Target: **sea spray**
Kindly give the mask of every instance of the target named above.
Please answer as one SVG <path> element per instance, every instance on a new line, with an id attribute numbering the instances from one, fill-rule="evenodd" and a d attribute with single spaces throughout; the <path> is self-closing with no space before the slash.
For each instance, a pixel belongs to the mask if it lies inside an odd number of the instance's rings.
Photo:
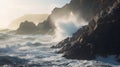
<path id="1" fill-rule="evenodd" d="M 89 60 L 91 61 L 87 60 L 79 60 L 67 59 L 63 57 L 62 58 L 63 54 L 58 54 L 55 52 L 59 50 L 57 49 L 49 48 L 53 45 L 55 44 L 51 43 L 52 37 L 53 36 L 43 35 L 33 35 L 35 36 L 29 35 L 17 35 L 13 34 L 9 35 L 9 33 L 4 34 L 9 38 L 5 38 L 4 40 L 0 40 L 0 61 L 1 67 L 21 67 L 19 66 L 28 67 L 32 67 L 30 66 L 37 67 L 80 67 L 78 66 L 85 67 L 97 67 L 95 66 L 100 67 L 104 66 L 107 67 L 120 67 L 120 65 L 115 65 L 115 66 L 112 64 L 106 63 L 99 61 Z M 105 59 L 110 59 L 114 57 L 115 56 L 112 56 L 108 58 L 102 58 Z M 7 46 L 5 47 L 1 47 L 1 46 L 5 45 Z M 0 34 L 2 37 L 4 37 L 3 34 Z M 99 56 L 97 60 L 101 59 Z M 49 41 L 46 43 L 44 42 Z M 9 64 L 9 65 L 7 64 L 8 62 Z M 13 66 L 14 65 L 16 66 Z"/>
<path id="2" fill-rule="evenodd" d="M 76 17 L 72 12 L 71 12 L 68 17 L 64 16 L 56 20 L 55 21 L 55 27 L 56 25 L 55 34 L 55 39 L 52 41 L 57 41 L 58 42 L 66 38 L 67 37 L 71 37 L 73 33 L 74 33 L 81 27 L 88 24 L 87 23 L 87 22 L 81 18 L 79 19 L 82 19 L 78 21 L 77 15 Z"/>

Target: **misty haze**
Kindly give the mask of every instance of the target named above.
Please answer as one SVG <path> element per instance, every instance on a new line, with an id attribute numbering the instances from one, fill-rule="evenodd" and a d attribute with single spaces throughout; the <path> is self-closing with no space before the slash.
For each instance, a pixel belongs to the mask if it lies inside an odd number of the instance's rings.
<path id="1" fill-rule="evenodd" d="M 120 67 L 120 0 L 66 0 L 1 0 L 0 3 L 0 9 L 1 7 L 0 14 L 0 63 L 0 67 Z"/>

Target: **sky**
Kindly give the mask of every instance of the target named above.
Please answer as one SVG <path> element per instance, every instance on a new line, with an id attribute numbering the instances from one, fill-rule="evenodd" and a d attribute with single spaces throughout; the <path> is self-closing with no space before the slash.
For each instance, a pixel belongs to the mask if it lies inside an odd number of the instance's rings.
<path id="1" fill-rule="evenodd" d="M 24 15 L 29 14 L 50 14 L 52 10 L 56 7 L 61 7 L 65 5 L 65 4 L 70 2 L 70 0 L 0 0 L 0 28 L 7 28 L 10 23 L 11 22 L 15 19 Z"/>

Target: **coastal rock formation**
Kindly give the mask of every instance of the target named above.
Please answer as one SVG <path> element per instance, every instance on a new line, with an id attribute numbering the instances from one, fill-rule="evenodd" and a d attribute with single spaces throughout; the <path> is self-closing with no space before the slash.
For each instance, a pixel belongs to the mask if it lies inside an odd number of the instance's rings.
<path id="1" fill-rule="evenodd" d="M 19 34 L 53 34 L 55 32 L 53 30 L 55 29 L 52 27 L 55 27 L 51 25 L 53 24 L 50 24 L 47 20 L 42 23 L 38 23 L 40 24 L 36 25 L 32 22 L 28 21 L 25 21 L 21 23 L 19 28 L 17 29 L 16 33 Z"/>
<path id="2" fill-rule="evenodd" d="M 72 1 L 68 4 L 67 4 L 61 8 L 56 8 L 53 10 L 51 15 L 50 16 L 51 19 L 55 19 L 59 18 L 63 16 L 67 16 L 71 13 L 69 12 L 73 12 L 73 14 L 75 14 L 78 18 L 77 17 L 78 21 L 81 17 L 88 21 L 90 21 L 96 14 L 102 12 L 100 11 L 105 9 L 114 3 L 116 0 L 110 0 L 112 1 L 106 0 L 70 0 Z"/>
<path id="3" fill-rule="evenodd" d="M 15 30 L 20 27 L 18 26 L 23 22 L 27 20 L 28 21 L 30 21 L 34 23 L 34 24 L 38 24 L 38 23 L 42 22 L 47 19 L 49 15 L 47 14 L 28 14 L 24 15 L 20 17 L 17 18 L 10 23 L 8 27 L 13 30 Z"/>
<path id="4" fill-rule="evenodd" d="M 82 18 L 87 21 L 89 21 L 93 18 L 94 18 L 95 15 L 99 13 L 103 10 L 107 8 L 105 7 L 108 7 L 113 4 L 116 0 L 110 0 L 112 1 L 107 0 L 103 1 L 105 0 L 90 0 L 92 1 L 84 0 L 70 0 L 72 1 L 68 4 L 67 4 L 61 8 L 55 8 L 45 21 L 42 22 L 44 23 L 39 23 L 37 28 L 40 30 L 36 32 L 39 33 L 43 33 L 41 34 L 48 33 L 52 33 L 53 34 L 55 27 L 54 23 L 56 22 L 53 20 L 56 20 L 64 16 L 68 17 L 71 12 L 75 15 L 77 20 L 80 21 L 82 20 L 79 18 Z"/>
<path id="5" fill-rule="evenodd" d="M 115 60 L 120 62 L 120 44 L 120 25 L 120 0 L 110 0 L 112 1 L 107 0 L 103 1 L 105 0 L 87 1 L 89 0 L 72 0 L 71 3 L 72 4 L 76 5 L 77 2 L 78 4 L 83 6 L 79 7 L 78 7 L 80 11 L 83 15 L 82 15 L 84 19 L 89 20 L 90 20 L 88 25 L 84 26 L 81 28 L 75 33 L 74 33 L 72 37 L 69 37 L 59 43 L 55 46 L 53 47 L 60 48 L 62 48 L 57 52 L 60 53 L 64 53 L 64 57 L 72 59 L 80 59 L 87 60 L 96 59 L 97 55 L 98 56 L 106 57 L 110 55 L 115 55 L 117 59 Z M 94 5 L 98 5 L 96 6 Z M 98 6 L 99 5 L 99 8 Z M 77 8 L 76 9 L 77 11 Z"/>
<path id="6" fill-rule="evenodd" d="M 37 26 L 32 22 L 26 21 L 22 23 L 21 23 L 19 28 L 17 29 L 17 33 L 22 34 L 31 34 L 36 32 L 37 30 Z"/>

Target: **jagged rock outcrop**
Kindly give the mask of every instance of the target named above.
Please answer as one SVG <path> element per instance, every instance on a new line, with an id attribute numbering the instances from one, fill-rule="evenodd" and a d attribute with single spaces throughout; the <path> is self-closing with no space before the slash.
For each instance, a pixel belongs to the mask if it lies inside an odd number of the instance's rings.
<path id="1" fill-rule="evenodd" d="M 54 28 L 53 24 L 52 24 L 48 22 L 52 22 L 50 20 L 46 20 L 42 23 L 38 23 L 40 24 L 36 25 L 32 22 L 26 21 L 20 24 L 20 26 L 17 30 L 16 33 L 19 34 L 53 34 L 54 32 Z"/>
<path id="2" fill-rule="evenodd" d="M 41 34 L 48 33 L 53 33 L 53 32 L 55 28 L 54 22 L 56 22 L 53 20 L 56 20 L 64 16 L 68 17 L 71 12 L 76 16 L 77 16 L 77 20 L 79 21 L 81 17 L 85 20 L 89 21 L 98 13 L 102 10 L 106 9 L 106 7 L 108 7 L 113 4 L 116 0 L 110 0 L 112 1 L 106 0 L 70 0 L 72 1 L 68 4 L 67 4 L 61 8 L 55 8 L 52 12 L 52 14 L 48 16 L 48 19 L 44 21 L 46 23 L 39 23 L 38 26 L 39 31 L 36 32 L 39 33 L 43 33 Z"/>
<path id="3" fill-rule="evenodd" d="M 17 29 L 17 33 L 20 34 L 32 34 L 36 32 L 37 30 L 37 26 L 32 22 L 26 21 L 22 23 L 21 23 L 19 28 Z"/>
<path id="4" fill-rule="evenodd" d="M 94 1 L 82 0 L 72 0 L 71 3 L 72 4 L 73 2 L 74 6 L 76 2 L 77 4 L 77 1 L 80 1 L 85 9 L 81 11 L 87 10 L 86 11 L 81 13 L 85 14 L 84 19 L 88 20 L 92 18 L 88 25 L 84 26 L 81 28 L 75 33 L 74 33 L 72 37 L 69 37 L 59 43 L 55 46 L 53 47 L 60 48 L 59 53 L 64 53 L 64 57 L 72 59 L 85 59 L 89 60 L 94 59 L 98 56 L 102 56 L 106 57 L 110 55 L 116 55 L 117 60 L 120 60 L 119 56 L 120 56 L 120 39 L 120 0 L 110 0 L 112 1 L 106 0 L 98 0 Z M 93 7 L 93 5 L 95 6 L 95 8 L 87 9 L 90 7 Z M 98 11 L 94 13 L 96 14 L 93 14 L 95 10 L 96 11 Z M 83 4 L 87 3 L 88 4 L 84 5 Z M 100 5 L 99 7 L 95 5 Z M 100 1 L 100 4 L 97 3 Z M 86 14 L 85 13 L 87 12 L 90 12 Z M 81 5 L 80 3 L 79 5 Z M 88 8 L 86 8 L 87 6 Z M 105 9 L 102 9 L 103 8 Z"/>
<path id="5" fill-rule="evenodd" d="M 83 18 L 89 21 L 90 20 L 98 13 L 102 10 L 106 9 L 106 7 L 108 7 L 113 4 L 116 0 L 110 0 L 112 1 L 106 0 L 72 0 L 70 4 L 70 5 L 72 12 L 76 13 L 74 14 L 79 14 L 80 18 L 82 15 Z"/>
<path id="6" fill-rule="evenodd" d="M 10 23 L 8 27 L 13 30 L 14 30 L 18 29 L 20 24 L 22 23 L 20 22 L 23 22 L 27 20 L 28 21 L 30 21 L 36 24 L 40 23 L 41 22 L 42 22 L 47 19 L 49 15 L 47 14 L 27 14 L 25 15 L 24 15 L 20 17 L 17 18 Z"/>
<path id="7" fill-rule="evenodd" d="M 61 8 L 56 8 L 53 10 L 51 16 L 50 14 L 51 19 L 55 19 L 59 18 L 63 16 L 69 16 L 70 12 L 74 12 L 72 13 L 75 14 L 78 18 L 77 17 L 78 21 L 81 17 L 88 21 L 90 21 L 96 14 L 102 12 L 100 11 L 106 9 L 106 7 L 108 7 L 114 3 L 114 2 L 118 0 L 110 0 L 112 1 L 106 0 L 70 0 L 72 1 L 68 4 L 67 4 Z"/>

